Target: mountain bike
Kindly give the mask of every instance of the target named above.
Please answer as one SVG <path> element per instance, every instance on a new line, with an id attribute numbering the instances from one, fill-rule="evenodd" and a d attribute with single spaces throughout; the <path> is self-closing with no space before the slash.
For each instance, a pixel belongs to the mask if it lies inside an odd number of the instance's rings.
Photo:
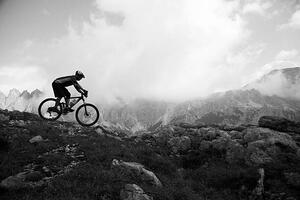
<path id="1" fill-rule="evenodd" d="M 85 103 L 85 98 L 83 97 L 87 97 L 87 93 L 83 95 L 81 92 L 81 96 L 71 97 L 70 96 L 70 100 L 69 107 L 72 108 L 78 103 L 81 101 L 84 103 L 81 105 L 76 109 L 75 116 L 78 123 L 83 126 L 91 126 L 95 124 L 98 121 L 99 117 L 99 112 L 96 106 L 94 105 L 89 103 Z M 64 102 L 60 102 L 58 106 L 56 108 L 55 106 L 57 99 L 55 98 L 47 98 L 40 103 L 38 110 L 40 117 L 46 120 L 53 121 L 58 119 L 62 114 L 65 115 L 69 113 L 65 108 L 66 108 L 66 103 Z"/>

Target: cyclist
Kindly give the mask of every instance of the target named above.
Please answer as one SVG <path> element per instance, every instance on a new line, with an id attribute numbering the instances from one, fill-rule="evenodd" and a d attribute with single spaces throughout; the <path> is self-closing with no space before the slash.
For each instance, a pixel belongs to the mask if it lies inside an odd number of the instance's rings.
<path id="1" fill-rule="evenodd" d="M 66 104 L 66 108 L 62 111 L 66 113 L 68 112 L 72 112 L 74 111 L 73 109 L 69 107 L 70 96 L 71 96 L 69 91 L 65 88 L 72 85 L 73 85 L 78 92 L 84 94 L 86 97 L 87 93 L 87 90 L 83 89 L 79 84 L 77 81 L 79 81 L 83 78 L 85 78 L 84 74 L 80 71 L 76 71 L 75 75 L 67 76 L 58 78 L 53 81 L 52 86 L 54 93 L 55 97 L 57 97 L 57 98 L 55 106 L 50 109 L 54 112 L 58 112 L 60 111 L 56 108 L 59 104 L 62 97 L 66 98 L 65 99 Z"/>

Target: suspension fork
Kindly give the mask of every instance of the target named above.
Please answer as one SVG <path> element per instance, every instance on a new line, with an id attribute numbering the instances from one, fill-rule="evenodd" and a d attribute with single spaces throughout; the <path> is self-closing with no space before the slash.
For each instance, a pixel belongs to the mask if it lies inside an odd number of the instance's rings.
<path id="1" fill-rule="evenodd" d="M 88 115 L 87 108 L 86 107 L 85 100 L 86 99 L 82 98 L 85 112 L 85 115 Z"/>

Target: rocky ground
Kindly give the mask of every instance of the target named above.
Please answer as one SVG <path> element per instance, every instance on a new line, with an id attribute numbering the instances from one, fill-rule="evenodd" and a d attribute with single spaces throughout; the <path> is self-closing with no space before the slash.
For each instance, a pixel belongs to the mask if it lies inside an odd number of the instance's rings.
<path id="1" fill-rule="evenodd" d="M 44 122 L 36 115 L 17 111 L 11 112 L 0 110 L 0 199 L 56 199 L 142 200 L 153 199 L 157 200 L 230 199 L 256 199 L 293 200 L 300 199 L 300 133 L 299 124 L 281 118 L 269 117 L 262 117 L 259 122 L 259 126 L 217 126 L 201 124 L 176 124 L 159 127 L 154 130 L 131 135 L 118 129 L 101 125 L 90 128 L 83 128 L 75 123 L 57 122 Z"/>

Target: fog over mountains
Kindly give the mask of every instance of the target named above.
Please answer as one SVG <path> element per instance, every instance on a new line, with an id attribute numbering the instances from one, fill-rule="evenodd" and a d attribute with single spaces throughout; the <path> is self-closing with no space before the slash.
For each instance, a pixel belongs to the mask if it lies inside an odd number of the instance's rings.
<path id="1" fill-rule="evenodd" d="M 213 94 L 205 98 L 191 100 L 179 103 L 174 103 L 144 99 L 139 99 L 129 102 L 121 101 L 118 103 L 103 105 L 99 102 L 95 102 L 102 108 L 104 120 L 114 125 L 134 132 L 142 130 L 154 129 L 162 125 L 173 123 L 195 123 L 218 124 L 236 125 L 243 124 L 257 124 L 258 119 L 262 116 L 268 115 L 284 117 L 291 120 L 300 121 L 300 68 L 285 68 L 287 69 L 274 70 L 255 81 L 250 83 L 238 90 L 232 90 Z M 37 113 L 35 112 L 41 97 L 41 91 L 37 90 L 30 93 L 26 91 L 21 92 L 13 88 L 6 97 L 3 93 L 0 93 L 0 108 L 4 109 L 25 111 Z"/>
<path id="2" fill-rule="evenodd" d="M 42 93 L 41 91 L 37 89 L 29 93 L 26 89 L 22 92 L 16 89 L 11 89 L 8 94 L 7 96 L 3 93 L 0 90 L 0 109 L 6 109 L 11 111 L 13 110 L 24 111 L 33 113 L 37 113 L 37 107 L 39 103 Z"/>

